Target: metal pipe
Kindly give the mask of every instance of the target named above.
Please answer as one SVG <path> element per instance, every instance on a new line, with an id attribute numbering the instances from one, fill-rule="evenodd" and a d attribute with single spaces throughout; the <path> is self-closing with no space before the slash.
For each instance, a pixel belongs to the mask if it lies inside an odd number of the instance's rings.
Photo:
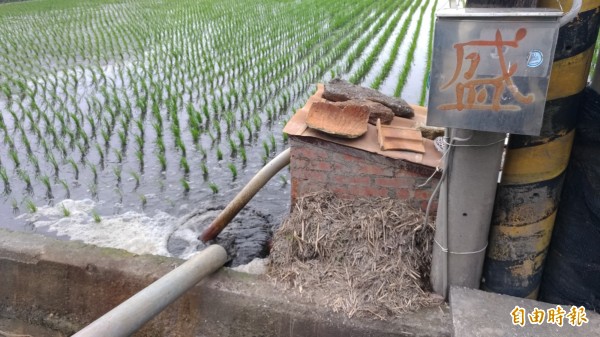
<path id="1" fill-rule="evenodd" d="M 199 238 L 202 242 L 206 242 L 215 238 L 239 212 L 252 198 L 273 176 L 290 163 L 290 149 L 288 148 L 264 166 L 247 184 L 226 207 L 200 236 Z"/>
<path id="2" fill-rule="evenodd" d="M 219 269 L 227 260 L 227 254 L 224 248 L 218 245 L 211 245 L 191 258 L 180 266 L 162 277 L 127 300 L 72 336 L 75 337 L 100 337 L 109 336 L 114 337 L 129 336 L 139 329 L 148 321 L 154 317 L 196 284 L 202 279 Z"/>

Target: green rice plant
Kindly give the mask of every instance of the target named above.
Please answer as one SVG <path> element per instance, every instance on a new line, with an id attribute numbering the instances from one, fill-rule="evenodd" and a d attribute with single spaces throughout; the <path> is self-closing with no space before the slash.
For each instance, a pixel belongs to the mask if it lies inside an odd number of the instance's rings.
<path id="1" fill-rule="evenodd" d="M 117 181 L 117 185 L 119 185 L 121 183 L 122 179 L 122 168 L 120 166 L 116 166 L 114 167 L 113 168 L 113 172 L 115 176 Z"/>
<path id="2" fill-rule="evenodd" d="M 230 138 L 228 138 L 228 142 L 230 147 L 231 154 L 232 156 L 236 154 L 238 150 L 238 147 L 234 140 Z"/>
<path id="3" fill-rule="evenodd" d="M 13 148 L 10 148 L 8 154 L 9 152 L 9 157 L 10 157 L 13 163 L 15 168 L 19 168 L 20 166 L 20 162 L 18 154 Z"/>
<path id="4" fill-rule="evenodd" d="M 92 216 L 93 221 L 96 223 L 100 223 L 102 220 L 102 219 L 98 212 L 94 209 L 91 214 Z"/>
<path id="5" fill-rule="evenodd" d="M 93 181 L 95 183 L 97 183 L 98 178 L 98 174 L 96 165 L 93 164 L 88 162 L 88 168 L 89 166 L 91 173 L 92 171 Z"/>
<path id="6" fill-rule="evenodd" d="M 52 165 L 55 177 L 58 177 L 59 173 L 59 165 L 56 159 L 52 153 L 53 152 L 49 152 L 48 157 L 48 162 Z"/>
<path id="7" fill-rule="evenodd" d="M 219 122 L 218 121 L 214 123 L 213 127 L 216 133 L 217 137 L 219 137 L 220 139 L 221 133 L 221 127 Z"/>
<path id="8" fill-rule="evenodd" d="M 157 158 L 159 162 L 161 170 L 161 172 L 165 172 L 167 169 L 167 160 L 165 155 L 162 151 L 157 154 Z"/>
<path id="9" fill-rule="evenodd" d="M 114 149 L 113 151 L 115 155 L 115 159 L 116 158 L 118 163 L 122 163 L 123 159 L 123 152 L 119 149 Z"/>
<path id="10" fill-rule="evenodd" d="M 142 194 L 140 196 L 139 194 L 139 198 L 141 203 L 142 210 L 143 208 L 144 210 L 147 204 L 147 199 L 146 195 Z"/>
<path id="11" fill-rule="evenodd" d="M 244 134 L 242 130 L 237 130 L 236 133 L 239 143 L 240 146 L 243 147 L 245 142 L 245 139 Z"/>
<path id="12" fill-rule="evenodd" d="M 180 162 L 180 166 L 183 170 L 185 174 L 189 174 L 190 172 L 190 168 L 188 163 L 186 157 L 181 157 Z"/>
<path id="13" fill-rule="evenodd" d="M 4 188 L 4 194 L 8 195 L 9 194 L 11 193 L 11 188 L 9 178 L 6 170 L 4 167 L 0 167 L 0 178 L 2 179 Z"/>
<path id="14" fill-rule="evenodd" d="M 251 136 L 253 132 L 252 127 L 249 121 L 247 120 L 245 121 L 244 122 L 244 126 L 246 129 L 249 135 L 250 136 Z"/>
<path id="15" fill-rule="evenodd" d="M 78 180 L 79 176 L 79 169 L 77 163 L 71 158 L 70 157 L 67 161 L 68 165 L 69 163 L 71 167 L 72 167 L 75 179 L 76 180 Z"/>
<path id="16" fill-rule="evenodd" d="M 238 174 L 236 166 L 232 163 L 228 163 L 228 167 L 230 171 L 232 174 L 232 178 L 234 181 L 237 177 L 237 173 Z"/>
<path id="17" fill-rule="evenodd" d="M 241 147 L 239 150 L 240 156 L 242 160 L 242 164 L 243 163 L 245 164 L 247 161 L 247 156 L 246 151 L 244 147 Z"/>
<path id="18" fill-rule="evenodd" d="M 99 158 L 99 163 L 104 163 L 104 152 L 101 147 L 97 142 L 95 145 L 95 146 L 98 155 L 100 159 Z"/>
<path id="19" fill-rule="evenodd" d="M 27 193 L 32 194 L 33 192 L 33 188 L 30 177 L 25 170 L 18 169 L 18 175 L 26 186 L 25 188 Z"/>
<path id="20" fill-rule="evenodd" d="M 127 135 L 124 131 L 120 130 L 117 132 L 120 142 L 122 150 L 123 149 L 125 149 L 127 144 Z"/>
<path id="21" fill-rule="evenodd" d="M 223 158 L 223 154 L 220 148 L 218 147 L 217 146 L 216 152 L 216 156 L 218 161 L 221 161 Z"/>
<path id="22" fill-rule="evenodd" d="M 185 191 L 183 192 L 187 194 L 190 190 L 190 186 L 188 181 L 182 178 L 181 180 L 180 178 L 180 182 L 184 190 Z"/>
<path id="23" fill-rule="evenodd" d="M 37 207 L 33 201 L 30 199 L 28 198 L 24 200 L 26 208 L 32 214 L 37 212 Z"/>
<path id="24" fill-rule="evenodd" d="M 270 138 L 269 136 L 270 141 L 271 149 L 275 150 L 276 148 L 276 142 L 275 138 L 273 134 L 270 134 Z"/>
<path id="25" fill-rule="evenodd" d="M 269 157 L 270 153 L 270 151 L 268 143 L 265 141 L 263 141 L 262 144 L 264 151 L 265 154 L 263 154 L 267 157 Z"/>
<path id="26" fill-rule="evenodd" d="M 256 132 L 260 131 L 261 125 L 262 125 L 262 121 L 259 115 L 254 115 L 253 120 L 254 127 Z"/>
<path id="27" fill-rule="evenodd" d="M 166 150 L 164 142 L 162 138 L 157 138 L 155 142 L 158 152 L 164 154 Z"/>
<path id="28" fill-rule="evenodd" d="M 194 145 L 198 143 L 200 139 L 200 135 L 201 133 L 199 129 L 197 128 L 191 128 L 190 131 Z"/>
<path id="29" fill-rule="evenodd" d="M 63 215 L 63 217 L 70 217 L 71 213 L 71 211 L 67 209 L 63 202 L 60 205 L 60 209 Z"/>
<path id="30" fill-rule="evenodd" d="M 209 182 L 209 187 L 211 190 L 213 194 L 215 194 L 219 193 L 219 189 L 217 185 L 215 183 L 211 182 Z"/>
<path id="31" fill-rule="evenodd" d="M 107 147 L 109 145 L 110 141 L 110 132 L 106 129 L 102 129 L 101 131 L 101 135 L 104 141 L 104 143 Z"/>
<path id="32" fill-rule="evenodd" d="M 34 168 L 36 176 L 37 175 L 39 175 L 41 171 L 39 163 L 39 161 L 35 155 L 31 154 L 29 156 L 28 154 L 28 159 Z"/>
<path id="33" fill-rule="evenodd" d="M 134 138 L 137 145 L 137 148 L 140 150 L 144 148 L 144 143 L 145 143 L 144 139 L 142 135 L 134 135 Z"/>
<path id="34" fill-rule="evenodd" d="M 140 169 L 143 173 L 144 165 L 144 154 L 142 151 L 138 150 L 136 150 L 134 154 L 138 161 Z"/>
<path id="35" fill-rule="evenodd" d="M 18 213 L 19 211 L 19 207 L 18 203 L 16 199 L 12 198 L 11 201 L 12 210 L 14 214 Z"/>
<path id="36" fill-rule="evenodd" d="M 208 177 L 209 172 L 208 169 L 208 168 L 205 162 L 202 162 L 201 165 L 201 170 L 204 178 Z"/>
<path id="37" fill-rule="evenodd" d="M 59 182 L 63 187 L 65 191 L 65 198 L 70 198 L 70 189 L 68 184 L 65 179 L 60 179 Z"/>
<path id="38" fill-rule="evenodd" d="M 134 191 L 138 189 L 136 188 L 139 188 L 140 184 L 140 176 L 137 172 L 131 171 L 129 172 L 131 176 L 134 180 L 135 182 Z"/>
<path id="39" fill-rule="evenodd" d="M 42 175 L 44 176 L 40 176 L 39 178 L 41 182 L 45 187 L 46 189 L 46 195 L 47 199 L 53 199 L 52 187 L 51 185 L 50 178 L 46 175 Z"/>
<path id="40" fill-rule="evenodd" d="M 98 185 L 94 183 L 93 183 L 88 186 L 88 188 L 90 193 L 93 199 L 97 200 L 98 198 Z"/>

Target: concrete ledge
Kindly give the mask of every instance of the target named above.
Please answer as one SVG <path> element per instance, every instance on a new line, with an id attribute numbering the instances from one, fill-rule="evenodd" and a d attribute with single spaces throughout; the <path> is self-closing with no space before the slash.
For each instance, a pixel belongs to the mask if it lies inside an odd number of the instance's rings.
<path id="1" fill-rule="evenodd" d="M 37 235 L 0 230 L 0 317 L 13 318 L 54 329 L 66 334 L 72 334 L 158 278 L 179 265 L 182 261 L 178 259 L 147 255 L 139 256 L 120 250 L 96 247 L 76 242 L 65 242 Z M 390 322 L 350 319 L 327 309 L 317 307 L 296 296 L 275 290 L 268 279 L 225 269 L 199 284 L 144 327 L 136 336 L 384 336 L 451 336 L 451 324 L 447 308 L 436 308 L 408 314 Z"/>

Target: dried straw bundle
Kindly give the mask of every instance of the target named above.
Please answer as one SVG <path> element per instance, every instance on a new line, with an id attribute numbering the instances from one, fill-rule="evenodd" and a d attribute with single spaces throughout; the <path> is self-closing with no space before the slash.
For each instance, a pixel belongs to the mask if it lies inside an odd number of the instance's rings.
<path id="1" fill-rule="evenodd" d="M 319 192 L 301 198 L 290 215 L 279 228 L 274 237 L 269 276 L 280 284 L 292 287 L 318 304 L 326 305 L 349 316 L 370 316 L 385 319 L 403 312 L 442 303 L 440 297 L 429 293 L 429 274 L 434 230 L 432 226 L 423 227 L 424 217 L 422 212 L 414 209 L 400 201 L 387 198 L 356 199 L 350 200 L 338 198 L 327 192 Z"/>

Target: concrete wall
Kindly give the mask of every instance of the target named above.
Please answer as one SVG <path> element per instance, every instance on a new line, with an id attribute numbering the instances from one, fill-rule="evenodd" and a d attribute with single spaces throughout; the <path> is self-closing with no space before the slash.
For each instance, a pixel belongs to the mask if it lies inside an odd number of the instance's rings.
<path id="1" fill-rule="evenodd" d="M 71 334 L 111 309 L 130 296 L 180 264 L 181 260 L 155 256 L 139 256 L 120 250 L 95 247 L 76 242 L 65 242 L 37 235 L 0 230 L 0 318 L 13 318 L 58 330 L 66 334 Z M 222 271 L 199 284 L 144 327 L 136 336 L 345 336 L 450 336 L 450 322 L 447 309 L 435 308 L 408 314 L 388 322 L 351 319 L 323 308 L 316 307 L 293 294 L 276 289 L 268 279 L 223 269 Z"/>
<path id="2" fill-rule="evenodd" d="M 291 158 L 290 169 L 291 173 L 292 205 L 297 198 L 309 193 L 325 189 L 333 192 L 337 195 L 343 197 L 388 197 L 408 201 L 413 207 L 425 210 L 433 189 L 439 180 L 439 173 L 425 186 L 419 187 L 434 173 L 436 169 L 402 160 L 398 160 L 314 138 L 290 136 L 291 150 Z M 433 202 L 432 212 L 437 209 L 437 203 Z"/>

